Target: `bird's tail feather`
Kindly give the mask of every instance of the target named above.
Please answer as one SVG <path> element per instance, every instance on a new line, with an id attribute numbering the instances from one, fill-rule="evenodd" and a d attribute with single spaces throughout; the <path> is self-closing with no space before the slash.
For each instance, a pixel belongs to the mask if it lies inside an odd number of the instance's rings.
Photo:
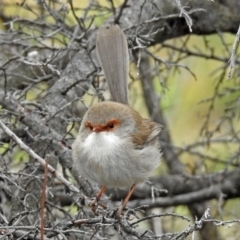
<path id="1" fill-rule="evenodd" d="M 129 59 L 127 42 L 126 37 L 123 32 L 118 25 L 114 25 L 109 27 L 103 27 L 99 29 L 96 43 L 97 53 L 98 59 L 103 70 L 107 81 L 112 98 L 112 100 L 124 104 L 128 104 L 128 83 L 129 63 Z"/>

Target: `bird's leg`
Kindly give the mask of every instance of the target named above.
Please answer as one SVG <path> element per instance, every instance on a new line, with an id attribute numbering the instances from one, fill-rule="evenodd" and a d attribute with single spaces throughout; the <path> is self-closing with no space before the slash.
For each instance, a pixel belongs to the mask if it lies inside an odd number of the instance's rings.
<path id="1" fill-rule="evenodd" d="M 96 199 L 97 203 L 105 191 L 106 190 L 106 186 L 103 186 L 100 190 L 95 199 Z"/>
<path id="2" fill-rule="evenodd" d="M 121 205 L 119 207 L 115 215 L 117 217 L 115 218 L 120 218 L 121 215 L 123 210 L 126 206 L 128 202 L 136 187 L 136 184 L 133 184 L 124 200 L 123 200 Z"/>
<path id="3" fill-rule="evenodd" d="M 92 210 L 94 213 L 95 214 L 97 215 L 95 207 L 95 204 L 98 203 L 99 200 L 105 191 L 106 190 L 106 186 L 103 186 L 100 190 L 96 197 L 95 198 L 89 205 Z M 106 206 L 104 204 L 100 203 L 99 204 L 102 208 L 106 209 Z"/>

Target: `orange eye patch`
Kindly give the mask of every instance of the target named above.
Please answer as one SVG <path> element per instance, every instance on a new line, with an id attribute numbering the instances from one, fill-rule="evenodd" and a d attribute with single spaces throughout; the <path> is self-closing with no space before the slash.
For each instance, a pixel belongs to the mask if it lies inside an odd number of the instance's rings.
<path id="1" fill-rule="evenodd" d="M 111 131 L 115 129 L 120 123 L 119 120 L 115 119 L 112 119 L 109 121 L 104 125 L 98 124 L 93 125 L 90 121 L 86 122 L 85 126 L 90 129 L 90 130 L 94 132 Z"/>

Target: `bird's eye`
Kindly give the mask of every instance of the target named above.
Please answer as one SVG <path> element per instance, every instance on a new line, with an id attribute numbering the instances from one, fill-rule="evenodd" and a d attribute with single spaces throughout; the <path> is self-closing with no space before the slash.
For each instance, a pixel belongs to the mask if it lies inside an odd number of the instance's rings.
<path id="1" fill-rule="evenodd" d="M 114 128 L 114 123 L 112 122 L 111 121 L 108 125 L 109 128 Z"/>

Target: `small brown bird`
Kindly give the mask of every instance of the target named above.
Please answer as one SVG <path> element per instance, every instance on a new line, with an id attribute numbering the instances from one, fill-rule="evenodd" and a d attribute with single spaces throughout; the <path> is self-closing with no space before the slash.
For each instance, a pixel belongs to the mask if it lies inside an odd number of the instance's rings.
<path id="1" fill-rule="evenodd" d="M 105 74 L 113 101 L 101 102 L 90 107 L 83 118 L 79 132 L 72 146 L 73 158 L 73 165 L 78 171 L 81 176 L 96 182 L 103 186 L 97 197 L 99 199 L 107 187 L 120 188 L 129 187 L 130 191 L 120 207 L 118 211 L 118 217 L 121 213 L 123 208 L 125 208 L 128 201 L 137 184 L 147 179 L 155 168 L 160 164 L 160 149 L 158 136 L 162 129 L 161 125 L 150 120 L 142 118 L 137 112 L 127 105 L 128 101 L 128 93 L 127 82 L 129 62 L 127 42 L 126 37 L 118 25 L 102 28 L 98 31 L 97 43 L 97 49 L 99 62 Z"/>

